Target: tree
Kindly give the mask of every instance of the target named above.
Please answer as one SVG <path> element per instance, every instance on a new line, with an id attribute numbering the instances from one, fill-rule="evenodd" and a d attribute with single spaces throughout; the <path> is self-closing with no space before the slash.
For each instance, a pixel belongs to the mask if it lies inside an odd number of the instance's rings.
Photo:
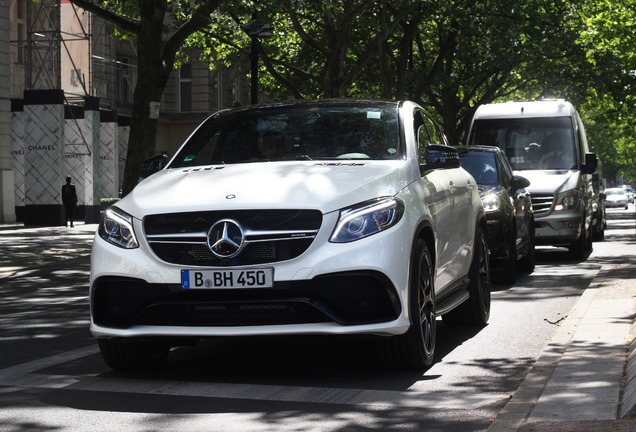
<path id="1" fill-rule="evenodd" d="M 121 31 L 133 37 L 136 42 L 138 57 L 137 63 L 139 79 L 134 91 L 132 116 L 127 158 L 122 189 L 124 195 L 131 191 L 138 182 L 143 161 L 154 153 L 157 126 L 157 117 L 152 114 L 152 106 L 159 103 L 180 50 L 188 37 L 209 25 L 212 14 L 223 0 L 205 0 L 186 2 L 171 0 L 139 0 L 135 1 L 113 0 L 96 1 L 86 0 L 70 0 L 77 6 L 100 17 L 113 24 Z"/>
<path id="2" fill-rule="evenodd" d="M 421 4 L 421 0 L 408 1 L 400 0 L 384 0 L 380 1 L 362 0 L 328 1 L 320 0 L 282 0 L 263 4 L 258 11 L 252 2 L 246 2 L 240 12 L 258 12 L 258 20 L 273 23 L 274 36 L 257 45 L 264 69 L 269 73 L 261 80 L 271 93 L 289 94 L 296 98 L 343 97 L 355 94 L 355 89 L 365 69 L 374 67 L 378 54 L 384 43 L 399 26 L 401 21 L 417 11 Z M 216 30 L 213 36 L 226 47 L 217 46 L 213 54 L 221 58 L 228 58 L 233 50 L 249 55 L 249 39 L 246 35 L 228 34 L 222 37 L 220 32 Z M 247 16 L 231 11 L 227 11 L 238 27 L 247 20 Z"/>
<path id="3" fill-rule="evenodd" d="M 427 106 L 440 119 L 451 142 L 455 144 L 462 140 L 477 106 L 521 91 L 541 91 L 548 94 L 559 87 L 573 81 L 571 77 L 585 68 L 571 67 L 585 62 L 585 52 L 577 41 L 578 33 L 567 23 L 573 19 L 570 2 L 563 0 L 534 0 L 521 3 L 516 0 L 495 0 L 473 3 L 457 0 L 406 1 L 402 0 L 325 2 L 314 0 L 287 0 L 264 5 L 257 13 L 274 24 L 274 37 L 260 44 L 259 54 L 269 75 L 262 78 L 262 84 L 297 97 L 364 97 L 411 98 Z M 221 41 L 248 55 L 247 38 L 239 40 L 231 36 Z M 246 18 L 235 16 L 237 24 Z"/>
<path id="4" fill-rule="evenodd" d="M 262 68 L 269 73 L 261 77 L 261 84 L 271 90 L 299 97 L 378 97 L 415 100 L 428 108 L 443 124 L 451 143 L 458 144 L 464 140 L 474 112 L 480 104 L 522 98 L 564 97 L 598 121 L 590 133 L 594 146 L 609 145 L 611 152 L 599 151 L 599 154 L 629 154 L 630 140 L 614 136 L 618 130 L 628 133 L 633 116 L 636 45 L 635 38 L 636 6 L 632 0 L 617 5 L 609 0 L 528 0 L 487 0 L 472 3 L 458 0 L 385 1 L 349 0 L 341 2 L 309 0 L 283 0 L 265 3 L 242 2 L 243 8 L 225 11 L 234 21 L 234 32 L 223 35 L 218 28 L 215 54 L 224 59 L 230 59 L 229 53 L 249 54 L 249 38 L 236 29 L 255 11 L 263 21 L 273 23 L 275 36 L 258 44 Z M 604 128 L 614 128 L 604 135 L 616 138 L 611 140 L 600 137 Z M 627 170 L 630 163 L 627 155 L 619 170 Z M 608 113 L 607 97 L 611 100 L 612 112 Z"/>
<path id="5" fill-rule="evenodd" d="M 568 24 L 572 17 L 569 2 L 561 0 L 536 0 L 525 2 L 513 0 L 486 1 L 474 3 L 453 0 L 444 2 L 430 1 L 416 16 L 419 21 L 403 22 L 401 33 L 396 33 L 385 51 L 390 68 L 377 68 L 394 77 L 394 94 L 399 98 L 408 97 L 430 107 L 439 117 L 452 144 L 458 144 L 464 140 L 474 112 L 479 105 L 510 97 L 520 91 L 537 92 L 549 95 L 572 80 L 579 68 L 574 67 L 585 60 L 585 53 L 576 42 L 578 35 Z"/>
<path id="6" fill-rule="evenodd" d="M 582 110 L 588 136 L 594 150 L 603 162 L 604 176 L 608 178 L 612 185 L 616 185 L 619 177 L 629 182 L 636 182 L 636 143 L 634 139 L 636 132 L 634 118 L 636 114 L 636 96 L 634 92 L 636 85 L 636 0 L 630 0 L 618 3 L 606 0 L 589 0 L 580 5 L 578 10 L 583 21 L 580 28 L 581 42 L 585 45 L 590 67 L 595 73 L 594 85 L 588 86 Z"/>

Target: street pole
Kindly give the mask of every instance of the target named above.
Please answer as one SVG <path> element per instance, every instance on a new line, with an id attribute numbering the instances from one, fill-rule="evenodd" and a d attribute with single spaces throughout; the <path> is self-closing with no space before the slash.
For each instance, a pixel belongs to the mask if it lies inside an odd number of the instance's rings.
<path id="1" fill-rule="evenodd" d="M 242 28 L 250 38 L 251 42 L 250 51 L 251 70 L 250 77 L 250 92 L 251 104 L 253 105 L 258 103 L 258 86 L 259 82 L 258 77 L 259 44 L 260 44 L 259 38 L 268 38 L 272 36 L 271 28 L 271 24 L 265 23 L 259 23 L 256 18 L 257 14 L 255 12 L 249 22 L 242 26 Z"/>
<path id="2" fill-rule="evenodd" d="M 258 44 L 258 40 L 257 36 L 251 36 L 251 76 L 250 74 L 251 82 L 251 104 L 253 105 L 258 103 Z"/>

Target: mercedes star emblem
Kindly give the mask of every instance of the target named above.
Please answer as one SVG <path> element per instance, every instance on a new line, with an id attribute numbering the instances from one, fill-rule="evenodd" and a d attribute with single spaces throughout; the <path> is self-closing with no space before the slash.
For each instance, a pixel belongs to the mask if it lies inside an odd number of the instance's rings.
<path id="1" fill-rule="evenodd" d="M 243 245 L 244 239 L 244 235 L 243 230 L 237 222 L 229 219 L 225 219 L 217 222 L 212 226 L 208 233 L 207 239 L 208 245 L 213 254 L 220 258 L 232 258 L 239 254 Z"/>

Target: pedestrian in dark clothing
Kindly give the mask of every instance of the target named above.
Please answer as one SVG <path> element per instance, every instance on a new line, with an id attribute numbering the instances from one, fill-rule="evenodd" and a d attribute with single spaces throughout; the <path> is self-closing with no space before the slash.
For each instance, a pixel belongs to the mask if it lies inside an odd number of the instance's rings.
<path id="1" fill-rule="evenodd" d="M 67 227 L 70 219 L 70 227 L 73 227 L 74 217 L 74 209 L 79 205 L 76 190 L 75 185 L 71 184 L 71 177 L 67 175 L 66 179 L 66 183 L 62 187 L 62 199 L 65 210 L 65 224 Z"/>

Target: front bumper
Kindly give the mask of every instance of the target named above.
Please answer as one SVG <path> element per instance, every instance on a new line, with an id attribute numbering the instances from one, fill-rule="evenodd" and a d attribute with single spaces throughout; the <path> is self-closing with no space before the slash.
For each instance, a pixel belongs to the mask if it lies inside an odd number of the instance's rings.
<path id="1" fill-rule="evenodd" d="M 579 238 L 583 229 L 584 220 L 582 215 L 576 211 L 565 211 L 561 212 L 552 212 L 549 216 L 541 217 L 535 217 L 535 221 L 534 225 L 535 231 L 535 240 L 537 245 L 542 245 L 565 246 L 570 244 Z"/>
<path id="2" fill-rule="evenodd" d="M 622 201 L 606 201 L 606 208 L 623 208 L 626 206 L 628 206 L 628 201 L 626 200 Z"/>
<path id="3" fill-rule="evenodd" d="M 92 253 L 90 299 L 91 303 L 91 331 L 95 337 L 136 337 L 157 336 L 192 337 L 279 334 L 368 334 L 389 335 L 405 333 L 409 326 L 407 299 L 410 249 L 412 230 L 406 223 L 399 224 L 390 230 L 352 243 L 336 244 L 327 242 L 331 230 L 324 227 L 334 225 L 336 215 L 326 215 L 323 227 L 307 252 L 292 260 L 270 264 L 274 267 L 274 287 L 257 289 L 185 290 L 181 288 L 181 270 L 188 267 L 165 263 L 154 255 L 143 237 L 139 239 L 140 248 L 127 250 L 116 247 L 96 236 Z M 137 233 L 143 232 L 139 221 L 135 221 Z"/>
<path id="4" fill-rule="evenodd" d="M 309 324 L 325 322 L 335 322 L 342 325 L 357 325 L 391 321 L 398 318 L 401 308 L 397 293 L 389 280 L 380 273 L 372 272 L 352 272 L 324 275 L 306 281 L 278 282 L 271 289 L 213 289 L 185 290 L 174 284 L 151 284 L 139 279 L 116 277 L 100 277 L 93 285 L 93 322 L 100 326 L 124 329 L 138 325 L 159 326 L 183 326 L 187 327 L 208 326 L 220 327 Z"/>

